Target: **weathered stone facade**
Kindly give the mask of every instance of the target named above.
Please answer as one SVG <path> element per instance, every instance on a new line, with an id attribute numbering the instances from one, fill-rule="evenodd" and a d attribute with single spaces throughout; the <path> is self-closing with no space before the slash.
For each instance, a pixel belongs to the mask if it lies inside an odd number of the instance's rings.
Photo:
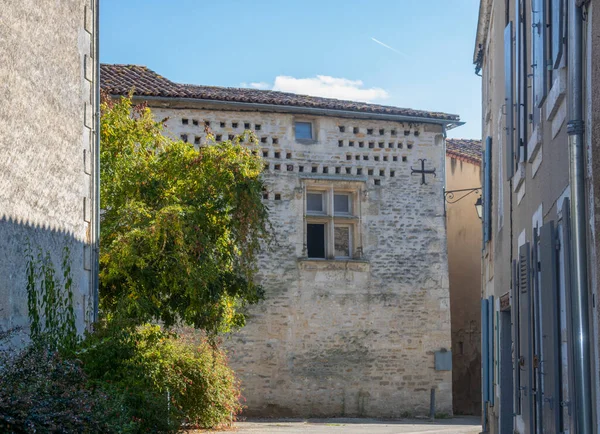
<path id="1" fill-rule="evenodd" d="M 51 7 L 32 0 L 5 0 L 0 11 L 0 330 L 27 326 L 26 260 L 25 249 L 28 241 L 37 254 L 37 247 L 51 255 L 57 273 L 61 275 L 61 255 L 64 247 L 68 247 L 78 329 L 82 332 L 93 308 L 94 255 L 92 244 L 95 234 L 95 154 L 96 148 L 94 111 L 98 83 L 96 69 L 96 26 L 97 2 L 93 0 L 75 0 L 54 2 Z"/>
<path id="2" fill-rule="evenodd" d="M 452 371 L 435 369 L 435 351 L 451 350 L 447 255 L 443 199 L 445 172 L 444 123 L 431 119 L 413 122 L 372 114 L 312 110 L 296 106 L 252 106 L 238 102 L 202 100 L 186 96 L 189 89 L 164 80 L 153 87 L 152 76 L 139 83 L 157 96 L 138 95 L 135 99 L 148 102 L 158 120 L 168 117 L 166 128 L 173 136 L 200 146 L 206 144 L 205 126 L 209 126 L 218 141 L 232 138 L 246 130 L 255 131 L 265 163 L 264 177 L 268 188 L 263 197 L 270 210 L 275 242 L 261 253 L 259 279 L 266 290 L 266 300 L 251 309 L 246 327 L 226 340 L 231 362 L 242 381 L 248 416 L 364 416 L 393 417 L 428 414 L 431 388 L 436 388 L 437 412 L 452 414 Z M 109 66 L 102 78 L 104 89 L 120 94 L 106 83 L 119 83 L 120 76 L 148 74 L 142 67 Z M 427 174 L 425 185 L 420 174 L 411 175 L 411 168 L 421 169 L 420 159 L 426 159 L 425 169 L 435 168 L 437 177 Z M 315 239 L 323 240 L 321 258 L 313 258 Z M 300 138 L 302 127 L 310 130 L 310 138 Z M 231 96 L 236 89 L 224 89 L 222 93 Z M 313 224 L 324 232 L 315 234 Z"/>
<path id="3" fill-rule="evenodd" d="M 224 111 L 155 109 L 156 118 L 170 117 L 166 127 L 178 137 L 185 136 L 191 141 L 202 136 L 205 121 L 209 121 L 214 133 L 224 138 L 241 133 L 246 123 L 258 135 L 268 168 L 264 175 L 269 188 L 266 198 L 277 244 L 260 256 L 260 280 L 267 290 L 266 301 L 252 310 L 247 326 L 228 342 L 232 364 L 242 379 L 248 415 L 273 416 L 400 416 L 404 414 L 424 414 L 429 410 L 430 388 L 436 387 L 438 411 L 451 413 L 451 371 L 434 371 L 434 352 L 444 348 L 450 350 L 450 316 L 442 193 L 444 178 L 444 147 L 441 127 L 424 124 L 410 125 L 401 123 L 328 117 L 298 118 L 315 122 L 318 128 L 316 144 L 301 144 L 294 139 L 294 114 Z M 304 204 L 305 190 L 315 186 L 354 190 L 359 202 L 357 249 L 362 248 L 362 256 L 346 260 L 306 259 Z M 427 158 L 427 167 L 437 168 L 437 179 L 427 175 L 427 185 L 421 185 L 421 176 L 411 175 L 410 167 L 420 167 L 418 158 Z"/>

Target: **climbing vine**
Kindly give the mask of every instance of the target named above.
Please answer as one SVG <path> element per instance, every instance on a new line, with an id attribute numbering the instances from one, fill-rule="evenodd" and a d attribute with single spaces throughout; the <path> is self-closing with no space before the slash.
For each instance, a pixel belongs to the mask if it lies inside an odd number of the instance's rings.
<path id="1" fill-rule="evenodd" d="M 77 343 L 77 336 L 73 303 L 72 283 L 70 253 L 68 246 L 63 247 L 61 262 L 62 276 L 57 274 L 49 252 L 45 252 L 39 247 L 35 250 L 28 241 L 26 247 L 27 292 L 28 310 L 30 326 L 30 336 L 33 342 L 46 344 L 55 349 L 73 349 Z"/>

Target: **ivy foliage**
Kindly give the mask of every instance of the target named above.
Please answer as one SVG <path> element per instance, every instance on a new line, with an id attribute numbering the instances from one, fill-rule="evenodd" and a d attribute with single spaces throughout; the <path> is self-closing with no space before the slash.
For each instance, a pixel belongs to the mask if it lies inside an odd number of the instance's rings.
<path id="1" fill-rule="evenodd" d="M 109 316 L 134 319 L 140 323 L 159 320 L 168 326 L 181 322 L 206 331 L 210 335 L 227 332 L 244 324 L 243 307 L 263 299 L 263 289 L 252 281 L 256 271 L 257 254 L 263 241 L 267 239 L 267 210 L 261 200 L 264 185 L 261 176 L 263 163 L 259 155 L 256 137 L 248 132 L 231 141 L 216 143 L 212 134 L 207 135 L 212 144 L 196 149 L 193 145 L 169 138 L 164 132 L 164 121 L 157 122 L 148 106 L 132 104 L 131 96 L 116 101 L 105 97 L 101 105 L 101 207 L 100 260 L 100 308 Z"/>

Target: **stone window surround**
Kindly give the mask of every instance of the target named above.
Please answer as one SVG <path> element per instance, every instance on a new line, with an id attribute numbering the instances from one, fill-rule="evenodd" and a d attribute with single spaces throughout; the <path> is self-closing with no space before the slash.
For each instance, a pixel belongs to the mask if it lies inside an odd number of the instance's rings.
<path id="1" fill-rule="evenodd" d="M 302 257 L 298 260 L 322 261 L 343 264 L 348 261 L 360 260 L 362 256 L 362 214 L 361 198 L 365 187 L 364 181 L 345 181 L 304 179 L 303 184 L 302 208 L 303 216 L 303 246 Z M 325 244 L 326 258 L 308 258 L 307 239 L 307 223 L 325 224 Z M 334 230 L 335 224 L 350 227 L 350 257 L 334 257 Z M 325 213 L 308 213 L 306 195 L 310 192 L 324 193 L 325 207 Z M 350 215 L 333 215 L 333 204 L 334 194 L 350 194 Z"/>
<path id="2" fill-rule="evenodd" d="M 292 135 L 296 143 L 303 144 L 314 144 L 318 143 L 319 135 L 318 136 L 319 126 L 319 121 L 318 117 L 310 116 L 294 116 L 292 123 Z M 311 123 L 312 127 L 312 139 L 297 139 L 295 130 L 296 122 L 306 122 Z"/>

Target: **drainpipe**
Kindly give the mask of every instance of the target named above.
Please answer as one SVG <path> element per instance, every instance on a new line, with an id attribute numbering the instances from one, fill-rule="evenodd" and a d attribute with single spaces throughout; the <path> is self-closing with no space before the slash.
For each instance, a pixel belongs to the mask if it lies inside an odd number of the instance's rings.
<path id="1" fill-rule="evenodd" d="M 92 246 L 92 267 L 93 313 L 93 322 L 97 322 L 99 318 L 99 248 L 100 226 L 100 61 L 99 56 L 100 52 L 99 45 L 99 39 L 100 21 L 99 16 L 100 4 L 100 0 L 96 0 L 94 6 L 94 15 L 95 19 L 94 26 L 94 59 L 96 63 L 95 67 L 95 80 L 94 84 L 95 88 L 95 138 L 94 161 L 94 181 L 93 181 L 95 201 L 93 218 L 94 220 L 92 232 L 93 233 Z"/>
<path id="2" fill-rule="evenodd" d="M 583 139 L 584 132 L 582 83 L 583 79 L 582 44 L 582 10 L 576 4 L 576 0 L 569 0 L 568 9 L 568 100 L 569 120 L 567 126 L 570 163 L 571 218 L 571 232 L 572 240 L 571 251 L 572 265 L 571 300 L 574 365 L 574 389 L 576 432 L 582 434 L 592 434 L 592 385 L 590 361 L 590 341 L 589 330 L 587 257 L 585 175 Z"/>

